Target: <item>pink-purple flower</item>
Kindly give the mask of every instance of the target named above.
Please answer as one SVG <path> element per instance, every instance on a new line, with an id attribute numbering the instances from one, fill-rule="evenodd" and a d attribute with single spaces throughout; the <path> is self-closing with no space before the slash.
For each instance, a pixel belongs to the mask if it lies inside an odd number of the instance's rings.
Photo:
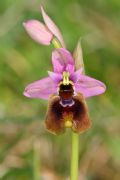
<path id="1" fill-rule="evenodd" d="M 88 76 L 82 74 L 82 68 L 76 71 L 75 70 L 74 60 L 70 52 L 65 49 L 61 48 L 53 51 L 52 56 L 53 72 L 48 71 L 48 74 L 49 76 L 42 79 L 34 82 L 35 83 L 30 84 L 25 88 L 24 95 L 30 98 L 36 98 L 47 99 L 49 98 L 51 94 L 57 94 L 57 90 L 59 86 L 60 82 L 64 81 L 63 80 L 63 75 L 64 73 L 68 73 L 68 81 L 72 82 L 73 84 L 75 93 L 81 93 L 84 97 L 85 98 L 98 95 L 104 93 L 106 88 L 104 84 L 104 83 Z"/>
<path id="2" fill-rule="evenodd" d="M 91 127 L 91 122 L 89 118 L 87 107 L 85 102 L 85 98 L 98 95 L 104 93 L 106 88 L 104 84 L 102 82 L 88 76 L 82 74 L 83 69 L 81 67 L 79 70 L 75 71 L 75 62 L 70 52 L 63 48 L 61 48 L 53 51 L 52 56 L 53 72 L 48 72 L 49 76 L 40 80 L 34 82 L 30 84 L 25 88 L 24 95 L 30 98 L 37 98 L 48 99 L 49 101 L 48 110 L 46 118 L 46 126 L 49 131 L 55 134 L 61 133 L 64 132 L 65 128 L 67 127 L 71 127 L 74 131 L 78 133 L 82 132 Z"/>
<path id="3" fill-rule="evenodd" d="M 74 57 L 67 49 L 64 48 L 65 46 L 63 38 L 59 30 L 55 24 L 45 12 L 41 7 L 44 22 L 45 20 L 45 25 L 40 22 L 36 20 L 31 20 L 23 24 L 28 33 L 33 39 L 41 44 L 48 45 L 55 39 L 57 40 L 57 43 L 61 44 L 61 48 L 55 49 L 52 53 L 52 59 L 53 71 L 48 71 L 48 76 L 40 80 L 34 82 L 30 84 L 25 88 L 24 95 L 29 98 L 37 98 L 44 99 L 48 100 L 48 108 L 46 117 L 46 121 L 45 121 L 47 129 L 51 132 L 55 134 L 61 133 L 65 131 L 66 127 L 70 127 L 73 131 L 79 133 L 84 131 L 91 127 L 91 123 L 86 105 L 85 98 L 98 95 L 104 93 L 106 89 L 105 84 L 100 81 L 86 75 L 84 75 L 84 66 L 82 58 L 81 49 L 79 45 L 77 46 L 76 53 L 74 53 Z"/>

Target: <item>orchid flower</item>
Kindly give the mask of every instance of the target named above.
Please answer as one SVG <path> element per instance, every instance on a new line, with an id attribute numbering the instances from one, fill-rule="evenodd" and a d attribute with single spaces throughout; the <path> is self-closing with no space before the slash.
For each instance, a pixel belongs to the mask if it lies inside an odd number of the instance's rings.
<path id="1" fill-rule="evenodd" d="M 105 84 L 100 81 L 86 75 L 85 76 L 84 64 L 82 54 L 82 49 L 79 43 L 77 45 L 73 54 L 73 55 L 65 48 L 65 44 L 63 38 L 59 29 L 46 13 L 42 7 L 41 8 L 42 15 L 45 23 L 45 25 L 36 20 L 31 20 L 24 23 L 24 27 L 33 40 L 39 43 L 44 45 L 48 45 L 52 43 L 56 49 L 52 53 L 52 57 L 53 71 L 48 71 L 48 76 L 40 80 L 34 82 L 30 84 L 25 88 L 24 95 L 29 98 L 37 98 L 44 99 L 48 100 L 48 107 L 45 121 L 46 127 L 51 133 L 56 134 L 62 133 L 68 128 L 72 128 L 72 134 L 71 138 L 72 142 L 71 159 L 71 172 L 70 179 L 73 180 L 78 179 L 78 165 L 79 143 L 79 135 L 76 133 L 80 133 L 91 127 L 91 124 L 85 99 L 89 97 L 94 96 L 101 94 L 105 92 L 106 88 Z"/>
<path id="2" fill-rule="evenodd" d="M 88 113 L 87 107 L 85 102 L 85 98 L 98 95 L 104 93 L 106 88 L 104 83 L 91 77 L 84 75 L 83 74 L 83 68 L 76 70 L 75 63 L 75 61 L 73 57 L 69 51 L 63 48 L 58 48 L 60 49 L 55 49 L 52 53 L 53 72 L 48 71 L 48 77 L 46 77 L 40 80 L 34 82 L 30 84 L 25 88 L 24 95 L 30 98 L 38 98 L 45 99 L 49 100 L 48 109 L 46 119 L 46 125 L 47 129 L 53 133 L 57 134 L 58 133 L 64 132 L 65 128 L 68 127 L 72 128 L 74 132 L 78 133 L 83 131 L 87 129 L 91 126 L 91 124 Z"/>
<path id="3" fill-rule="evenodd" d="M 42 6 L 41 5 L 41 10 L 42 16 L 44 20 L 45 24 L 44 24 L 41 22 L 37 20 L 33 19 L 23 23 L 23 25 L 25 29 L 32 39 L 40 44 L 46 45 L 50 45 L 50 43 L 51 43 L 53 39 L 57 38 L 59 42 L 62 46 L 63 47 L 65 47 L 65 44 L 61 33 L 59 29 L 56 25 L 47 14 L 44 10 Z"/>

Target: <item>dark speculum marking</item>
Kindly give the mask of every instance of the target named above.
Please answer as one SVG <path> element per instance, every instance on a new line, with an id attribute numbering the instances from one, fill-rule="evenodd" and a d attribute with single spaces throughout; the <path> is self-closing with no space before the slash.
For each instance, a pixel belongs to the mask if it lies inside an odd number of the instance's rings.
<path id="1" fill-rule="evenodd" d="M 73 101 L 73 97 L 72 99 L 74 92 L 72 84 L 66 85 L 61 84 L 59 87 L 59 95 L 61 99 L 60 102 L 60 104 L 64 106 L 69 105 L 70 105 L 70 106 L 74 104 Z"/>
<path id="2" fill-rule="evenodd" d="M 72 98 L 71 99 L 65 100 L 61 99 L 63 100 L 60 100 L 60 104 L 64 107 L 68 106 L 72 106 L 74 103 L 74 102 Z"/>
<path id="3" fill-rule="evenodd" d="M 83 96 L 80 94 L 76 95 L 78 96 L 73 96 L 72 98 L 74 102 L 74 105 L 70 106 L 63 107 L 60 103 L 60 97 L 55 95 L 51 96 L 48 107 L 48 110 L 46 120 L 46 125 L 47 129 L 53 133 L 57 134 L 60 133 L 64 132 L 65 128 L 65 124 L 66 118 L 67 117 L 72 114 L 72 128 L 75 132 L 79 133 L 86 130 L 87 129 L 91 126 L 91 123 L 89 118 L 87 109 Z M 70 95 L 69 97 L 71 97 Z"/>

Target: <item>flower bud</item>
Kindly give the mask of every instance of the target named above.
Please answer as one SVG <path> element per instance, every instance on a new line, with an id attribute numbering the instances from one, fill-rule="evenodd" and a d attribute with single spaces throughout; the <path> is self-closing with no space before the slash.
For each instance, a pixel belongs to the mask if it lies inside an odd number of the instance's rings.
<path id="1" fill-rule="evenodd" d="M 25 29 L 32 39 L 39 43 L 40 44 L 46 45 L 50 45 L 51 41 L 53 37 L 53 35 L 50 30 L 46 27 L 47 26 L 37 20 L 30 20 L 24 23 L 23 24 L 23 25 Z"/>

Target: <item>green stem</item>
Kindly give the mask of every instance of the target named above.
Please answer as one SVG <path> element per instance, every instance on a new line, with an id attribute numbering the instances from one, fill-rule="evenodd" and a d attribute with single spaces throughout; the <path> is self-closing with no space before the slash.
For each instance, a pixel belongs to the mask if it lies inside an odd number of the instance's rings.
<path id="1" fill-rule="evenodd" d="M 53 46 L 57 49 L 58 48 L 62 48 L 62 46 L 58 39 L 54 37 L 52 40 L 52 42 Z"/>
<path id="2" fill-rule="evenodd" d="M 72 130 L 72 136 L 71 134 L 72 138 L 72 142 L 70 143 L 72 143 L 71 156 L 71 175 L 70 178 L 71 176 L 70 180 L 78 180 L 78 166 L 79 152 L 79 136 L 76 132 L 75 134 Z"/>
<path id="3" fill-rule="evenodd" d="M 71 161 L 71 171 L 70 180 L 78 180 L 78 166 L 79 152 L 79 136 L 76 132 L 75 134 L 72 130 L 72 137 L 71 135 L 72 140 L 71 144 L 72 143 Z M 54 47 L 54 48 L 58 49 L 56 48 L 60 48 L 62 47 L 60 43 L 57 38 L 53 38 L 52 43 Z"/>

